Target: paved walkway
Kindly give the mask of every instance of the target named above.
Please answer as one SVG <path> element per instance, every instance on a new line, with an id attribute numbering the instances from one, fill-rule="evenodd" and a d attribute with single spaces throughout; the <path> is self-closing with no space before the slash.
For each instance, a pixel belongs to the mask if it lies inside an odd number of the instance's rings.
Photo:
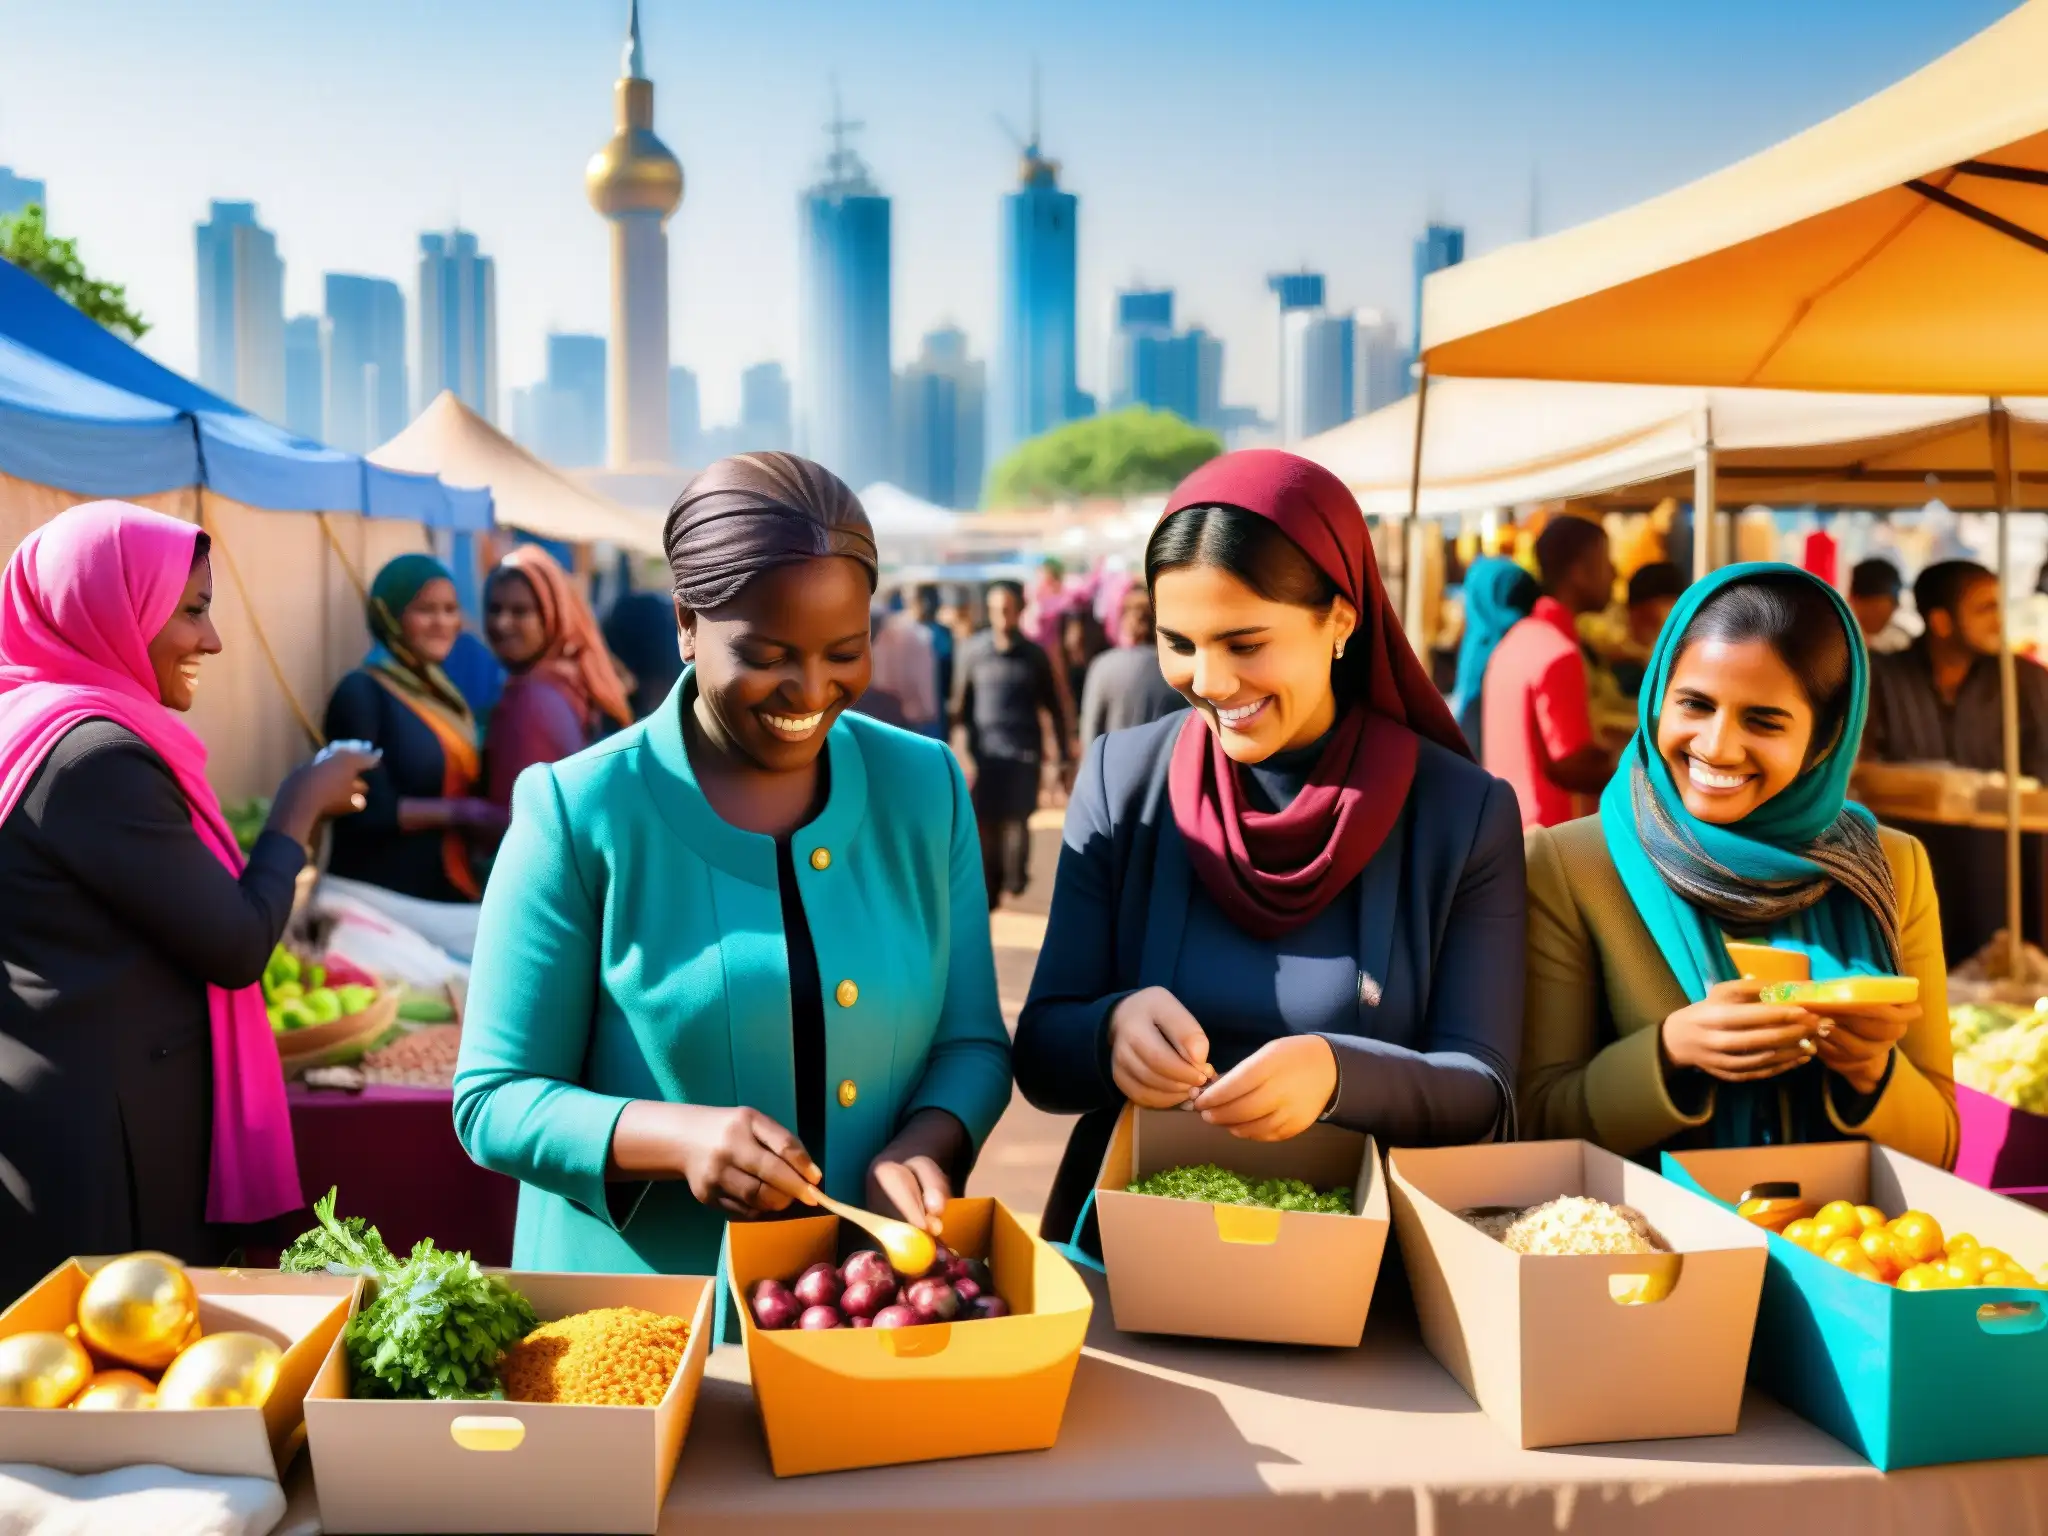
<path id="1" fill-rule="evenodd" d="M 1043 1114 L 1016 1096 L 985 1148 L 969 1185 L 971 1194 L 997 1196 L 1019 1214 L 1035 1214 L 1041 1209 L 1073 1119 Z M 1062 812 L 1041 810 L 1034 818 L 1030 889 L 993 915 L 992 926 L 999 986 L 1006 1021 L 1014 1032 L 1043 938 L 1059 847 Z"/>

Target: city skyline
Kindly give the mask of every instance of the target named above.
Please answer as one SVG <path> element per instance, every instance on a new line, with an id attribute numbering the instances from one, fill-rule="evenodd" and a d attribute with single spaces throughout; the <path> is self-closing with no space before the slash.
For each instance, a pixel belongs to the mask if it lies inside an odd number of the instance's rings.
<path id="1" fill-rule="evenodd" d="M 672 358 L 698 372 L 706 421 L 732 419 L 743 366 L 796 355 L 794 203 L 834 71 L 870 126 L 862 150 L 896 203 L 893 361 L 908 363 L 923 335 L 950 319 L 991 362 L 997 353 L 999 199 L 1016 184 L 1014 151 L 992 120 L 1022 107 L 1032 57 L 1044 60 L 1045 116 L 1069 186 L 1087 202 L 1080 253 L 1081 388 L 1100 391 L 1113 292 L 1143 281 L 1177 289 L 1186 313 L 1229 341 L 1224 397 L 1274 411 L 1279 359 L 1264 274 L 1306 261 L 1329 275 L 1332 307 L 1376 306 L 1408 329 L 1413 235 L 1433 214 L 1468 228 L 1474 255 L 1527 234 L 1532 169 L 1541 169 L 1545 229 L 1562 227 L 1673 186 L 1797 130 L 1919 66 L 2009 9 L 2002 0 L 1950 4 L 1732 1 L 1709 16 L 1593 3 L 1560 17 L 1478 0 L 1431 12 L 1382 2 L 1087 6 L 1052 0 L 1028 12 L 880 2 L 853 13 L 801 0 L 776 13 L 651 2 L 643 15 L 650 55 L 674 62 L 655 128 L 691 170 L 690 204 L 672 233 Z M 461 224 L 499 259 L 503 385 L 538 379 L 548 331 L 606 331 L 603 225 L 590 217 L 578 181 L 616 72 L 623 3 L 453 0 L 429 9 L 371 0 L 339 13 L 229 0 L 168 10 L 129 0 L 80 0 L 9 13 L 10 54 L 21 63 L 0 113 L 0 163 L 47 184 L 57 221 L 153 322 L 147 350 L 185 373 L 199 370 L 190 231 L 214 198 L 256 201 L 287 265 L 286 313 L 317 313 L 325 271 L 407 277 L 418 231 Z M 1698 90 L 1669 90 L 1675 58 Z"/>

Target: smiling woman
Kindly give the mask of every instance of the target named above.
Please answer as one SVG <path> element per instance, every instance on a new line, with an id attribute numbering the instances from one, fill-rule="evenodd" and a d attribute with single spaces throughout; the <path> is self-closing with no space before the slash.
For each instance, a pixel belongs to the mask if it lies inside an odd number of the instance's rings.
<path id="1" fill-rule="evenodd" d="M 963 1180 L 1010 1095 L 1009 1046 L 998 1003 L 975 824 L 962 773 L 944 745 L 848 712 L 869 685 L 869 611 L 878 562 L 867 517 L 848 487 L 813 462 L 767 452 L 720 461 L 694 479 L 675 502 L 665 530 L 686 672 L 660 709 L 573 758 L 527 770 L 483 905 L 456 1088 L 457 1131 L 478 1162 L 524 1180 L 514 1262 L 531 1269 L 708 1274 L 718 1261 L 724 1224 L 811 1202 L 816 1189 L 926 1225 Z"/>
<path id="2" fill-rule="evenodd" d="M 1583 1136 L 1630 1156 L 1664 1147 L 1869 1138 L 1946 1166 L 1957 1146 L 1938 911 L 1925 853 L 1911 836 L 1883 828 L 1845 796 L 1867 713 L 1868 659 L 1847 604 L 1831 588 L 1789 565 L 1740 565 L 1693 586 L 1672 611 L 1644 680 L 1638 730 L 1602 800 L 1600 816 L 1529 834 L 1530 925 L 1522 1100 L 1531 1125 L 1543 1136 Z M 1814 978 L 1901 973 L 1918 978 L 1919 1001 L 1830 1012 L 1829 1018 L 1759 1001 L 1760 981 L 1740 979 L 1728 942 L 1760 943 L 1796 953 Z"/>

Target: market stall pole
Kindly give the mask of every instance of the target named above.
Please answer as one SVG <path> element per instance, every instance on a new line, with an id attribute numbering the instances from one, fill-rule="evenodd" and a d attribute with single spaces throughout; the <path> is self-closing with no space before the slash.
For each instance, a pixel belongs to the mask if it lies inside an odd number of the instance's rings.
<path id="1" fill-rule="evenodd" d="M 1409 490 L 1409 504 L 1403 525 L 1401 582 L 1403 626 L 1411 645 L 1421 654 L 1426 654 L 1429 638 L 1423 635 L 1425 596 L 1421 551 L 1423 528 L 1420 513 L 1423 450 L 1429 382 L 1429 372 L 1426 364 L 1419 363 L 1416 368 L 1415 416 Z"/>
<path id="2" fill-rule="evenodd" d="M 1717 567 L 1718 524 L 1717 464 L 1712 432 L 1712 412 L 1704 407 L 1700 413 L 1700 445 L 1696 452 L 1693 475 L 1692 570 L 1694 579 L 1698 579 Z"/>
<path id="3" fill-rule="evenodd" d="M 1997 505 L 1996 566 L 2000 597 L 1999 663 L 2001 698 L 2001 740 L 2005 795 L 2005 881 L 2007 921 L 2007 975 L 2020 977 L 2023 965 L 2021 806 L 2017 665 L 2012 639 L 2009 591 L 2010 569 L 2010 529 L 2013 489 L 2010 418 L 2001 402 L 1993 399 L 1988 417 Z"/>
<path id="4" fill-rule="evenodd" d="M 1918 392 L 2004 396 L 2048 393 L 2048 355 L 2037 342 L 2048 315 L 2048 235 L 2038 231 L 2048 179 L 2048 83 L 2037 63 L 2048 50 L 2048 0 L 2031 0 L 1914 75 L 1801 134 L 1690 185 L 1587 224 L 1432 274 L 1424 284 L 1419 356 L 1434 374 L 1904 394 Z M 2008 796 L 2016 792 L 2016 698 L 2009 644 L 2001 668 Z M 2008 832 L 2008 900 L 2017 900 L 2016 853 Z M 2008 932 L 2018 935 L 2021 913 L 2008 907 Z M 2000 506 L 2013 502 L 2009 461 Z M 2001 519 L 2001 565 L 2009 549 Z"/>

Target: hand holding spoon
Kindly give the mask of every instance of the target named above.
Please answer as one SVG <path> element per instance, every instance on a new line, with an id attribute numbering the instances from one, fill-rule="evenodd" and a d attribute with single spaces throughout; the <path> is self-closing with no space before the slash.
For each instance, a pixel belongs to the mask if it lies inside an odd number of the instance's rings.
<path id="1" fill-rule="evenodd" d="M 879 1242 L 893 1269 L 901 1275 L 914 1277 L 925 1275 L 936 1258 L 936 1244 L 929 1234 L 900 1220 L 883 1217 L 837 1200 L 813 1186 L 811 1194 L 813 1203 L 864 1229 Z"/>

